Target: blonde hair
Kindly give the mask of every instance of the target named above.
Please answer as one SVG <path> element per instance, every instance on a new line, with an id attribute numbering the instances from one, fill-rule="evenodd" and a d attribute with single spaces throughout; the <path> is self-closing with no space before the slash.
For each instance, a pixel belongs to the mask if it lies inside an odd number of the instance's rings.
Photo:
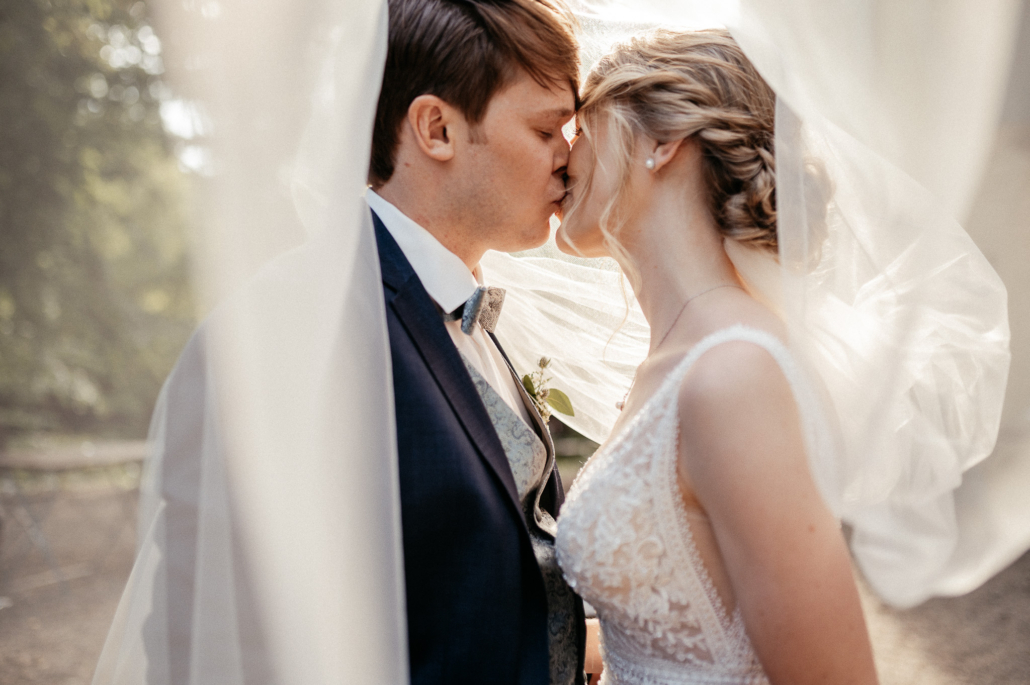
<path id="1" fill-rule="evenodd" d="M 724 237 L 777 251 L 774 135 L 775 95 L 727 32 L 719 29 L 684 33 L 658 29 L 619 46 L 594 67 L 584 84 L 583 103 L 577 118 L 582 134 L 590 143 L 594 136 L 591 129 L 604 118 L 607 124 L 606 150 L 615 153 L 604 157 L 594 154 L 598 164 L 614 161 L 614 176 L 620 181 L 601 214 L 601 231 L 610 250 L 623 253 L 616 236 L 624 221 L 618 211 L 628 186 L 629 167 L 638 135 L 646 135 L 662 143 L 691 137 L 700 145 L 709 211 Z M 592 171 L 584 180 L 587 192 L 576 193 L 570 215 L 588 194 L 594 175 Z"/>

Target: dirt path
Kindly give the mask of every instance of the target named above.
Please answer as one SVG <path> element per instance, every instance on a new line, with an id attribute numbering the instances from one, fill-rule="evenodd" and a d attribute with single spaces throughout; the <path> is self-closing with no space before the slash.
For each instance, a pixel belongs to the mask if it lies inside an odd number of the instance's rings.
<path id="1" fill-rule="evenodd" d="M 0 515 L 4 519 L 0 545 L 0 623 L 0 682 L 4 685 L 59 685 L 88 684 L 134 557 L 134 534 L 137 493 L 133 475 L 122 466 L 60 475 L 42 474 L 27 478 L 0 478 Z"/>
<path id="2" fill-rule="evenodd" d="M 1030 681 L 1030 554 L 1026 554 L 975 592 L 959 598 L 934 599 L 915 609 L 902 612 L 888 609 L 865 590 L 863 600 L 883 685 L 1027 685 Z"/>
<path id="3" fill-rule="evenodd" d="M 100 469 L 86 474 L 42 475 L 15 487 L 11 479 L 0 476 L 0 503 L 4 526 L 0 550 L 0 605 L 11 604 L 0 610 L 0 682 L 4 685 L 88 685 L 133 558 L 136 494 L 132 474 L 114 469 Z M 932 601 L 914 610 L 899 613 L 885 608 L 866 592 L 864 598 L 883 685 L 1027 685 L 1030 681 L 1030 555 L 1026 555 L 984 587 L 966 597 Z"/>

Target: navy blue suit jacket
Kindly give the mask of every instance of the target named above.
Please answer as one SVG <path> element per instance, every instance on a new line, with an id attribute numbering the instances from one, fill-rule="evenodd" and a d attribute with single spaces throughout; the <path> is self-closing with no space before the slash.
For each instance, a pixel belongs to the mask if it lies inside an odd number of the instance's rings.
<path id="1" fill-rule="evenodd" d="M 494 683 L 545 685 L 549 682 L 546 595 L 506 455 L 485 408 L 435 305 L 390 233 L 373 212 L 382 276 L 392 361 L 396 411 L 411 680 L 413 685 L 448 685 Z M 543 493 L 542 506 L 556 517 L 564 495 L 556 468 Z"/>

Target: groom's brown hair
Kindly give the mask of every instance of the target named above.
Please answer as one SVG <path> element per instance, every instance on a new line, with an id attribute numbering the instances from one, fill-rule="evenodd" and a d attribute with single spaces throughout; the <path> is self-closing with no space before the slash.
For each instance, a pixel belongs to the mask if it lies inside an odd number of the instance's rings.
<path id="1" fill-rule="evenodd" d="M 578 46 L 574 35 L 575 19 L 561 0 L 389 0 L 388 49 L 382 87 L 376 114 L 368 181 L 377 189 L 393 176 L 400 128 L 412 101 L 421 94 L 435 95 L 457 108 L 473 126 L 481 121 L 493 96 L 516 78 L 520 68 L 541 85 L 569 84 L 578 101 L 579 71 Z"/>

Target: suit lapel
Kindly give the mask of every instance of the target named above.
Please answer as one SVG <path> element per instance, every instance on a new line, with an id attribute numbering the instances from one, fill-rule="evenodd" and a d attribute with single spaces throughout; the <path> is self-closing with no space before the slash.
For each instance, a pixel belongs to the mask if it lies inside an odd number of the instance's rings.
<path id="1" fill-rule="evenodd" d="M 521 378 L 513 366 L 496 337 L 493 333 L 488 333 L 503 358 L 510 373 L 518 388 L 521 399 L 534 424 L 534 429 L 547 448 L 549 465 L 553 464 L 554 454 L 554 446 L 548 429 L 534 402 L 523 385 Z"/>
<path id="2" fill-rule="evenodd" d="M 386 304 L 391 307 L 410 336 L 432 375 L 482 458 L 494 472 L 507 492 L 520 521 L 525 525 L 514 479 L 506 455 L 487 412 L 435 305 L 389 232 L 373 212 L 384 282 L 392 293 L 387 295 Z"/>
<path id="3" fill-rule="evenodd" d="M 504 360 L 517 385 L 523 402 L 535 425 L 536 431 L 546 447 L 547 453 L 547 460 L 544 473 L 550 472 L 544 486 L 538 489 L 534 509 L 538 510 L 543 506 L 552 516 L 556 517 L 559 509 L 564 500 L 564 494 L 556 464 L 556 451 L 548 427 L 537 409 L 535 404 L 526 391 L 518 374 L 512 365 L 503 348 L 493 333 L 488 333 Z M 554 531 L 548 530 L 548 532 L 554 535 Z"/>

